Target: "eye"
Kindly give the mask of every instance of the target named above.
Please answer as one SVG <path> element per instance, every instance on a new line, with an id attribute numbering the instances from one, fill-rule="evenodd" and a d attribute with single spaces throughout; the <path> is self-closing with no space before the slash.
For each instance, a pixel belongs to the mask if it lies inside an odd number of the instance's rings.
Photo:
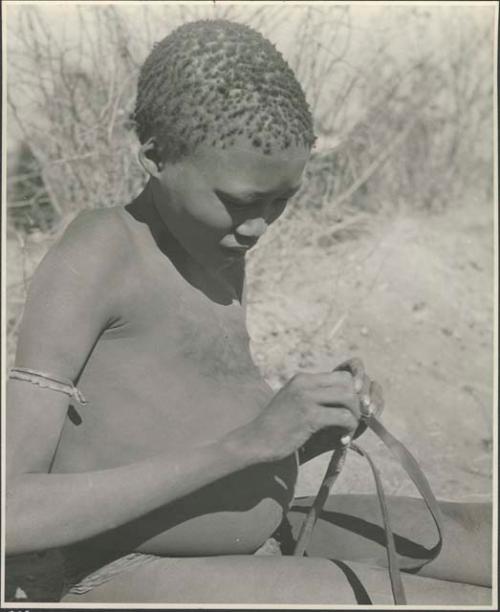
<path id="1" fill-rule="evenodd" d="M 247 203 L 240 202 L 232 200 L 230 200 L 226 202 L 227 205 L 233 209 L 238 210 L 248 210 L 252 206 Z"/>
<path id="2" fill-rule="evenodd" d="M 234 198 L 229 194 L 217 191 L 214 192 L 224 206 L 232 211 L 252 211 L 266 204 L 265 201 L 260 197 L 253 201 L 244 201 Z M 269 205 L 276 209 L 284 208 L 292 196 L 288 194 L 283 197 L 283 196 L 270 201 Z"/>
<path id="3" fill-rule="evenodd" d="M 231 197 L 226 195 L 219 192 L 215 192 L 219 200 L 227 207 L 233 209 L 242 210 L 248 208 L 248 204 L 231 198 Z"/>

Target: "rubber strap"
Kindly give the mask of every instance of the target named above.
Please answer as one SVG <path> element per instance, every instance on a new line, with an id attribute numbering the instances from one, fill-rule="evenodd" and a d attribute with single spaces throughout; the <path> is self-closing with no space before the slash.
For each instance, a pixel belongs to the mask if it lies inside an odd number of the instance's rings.
<path id="1" fill-rule="evenodd" d="M 307 515 L 302 524 L 293 553 L 294 556 L 303 556 L 310 541 L 313 529 L 333 485 L 344 465 L 347 452 L 347 447 L 343 447 L 335 450 L 329 463 L 317 495 Z"/>
<path id="2" fill-rule="evenodd" d="M 379 471 L 372 460 L 368 453 L 353 443 L 349 447 L 365 458 L 369 464 L 373 474 L 379 503 L 386 536 L 386 549 L 389 573 L 394 602 L 397 605 L 407 605 L 406 597 L 400 571 L 400 567 L 396 550 L 393 533 L 391 528 L 389 514 L 384 490 Z"/>
<path id="3" fill-rule="evenodd" d="M 414 560 L 400 558 L 399 563 L 399 568 L 407 570 L 412 570 L 419 569 L 436 558 L 439 554 L 442 548 L 443 542 L 443 532 L 441 512 L 437 501 L 426 478 L 415 459 L 405 446 L 391 434 L 387 430 L 377 418 L 373 417 L 366 419 L 367 425 L 380 439 L 392 453 L 404 469 L 420 493 L 432 517 L 436 527 L 438 535 L 438 541 L 436 545 L 428 551 L 429 556 L 425 558 Z"/>
<path id="4" fill-rule="evenodd" d="M 419 491 L 434 521 L 438 534 L 438 542 L 429 552 L 427 558 L 410 560 L 397 555 L 383 484 L 378 470 L 368 453 L 354 443 L 348 447 L 366 458 L 373 473 L 386 536 L 386 550 L 391 587 L 395 604 L 400 605 L 406 604 L 406 598 L 400 570 L 412 570 L 419 569 L 436 558 L 442 549 L 443 541 L 442 519 L 438 503 L 426 478 L 415 459 L 402 443 L 391 434 L 387 430 L 374 415 L 367 414 L 363 418 L 364 423 L 376 434 L 392 453 L 399 462 Z M 313 529 L 323 506 L 338 475 L 344 464 L 347 447 L 343 447 L 334 451 L 318 493 L 303 523 L 294 552 L 295 557 L 304 555 L 311 538 Z"/>
<path id="5" fill-rule="evenodd" d="M 418 489 L 434 521 L 438 534 L 438 542 L 429 552 L 429 556 L 423 559 L 409 561 L 397 555 L 384 489 L 379 472 L 368 453 L 352 442 L 350 448 L 366 458 L 373 473 L 386 536 L 386 550 L 391 587 L 395 605 L 406 605 L 406 598 L 400 570 L 419 569 L 437 557 L 442 548 L 443 541 L 442 534 L 442 523 L 440 509 L 428 482 L 415 459 L 402 443 L 389 433 L 374 415 L 363 419 L 367 425 L 384 443 L 394 455 Z"/>

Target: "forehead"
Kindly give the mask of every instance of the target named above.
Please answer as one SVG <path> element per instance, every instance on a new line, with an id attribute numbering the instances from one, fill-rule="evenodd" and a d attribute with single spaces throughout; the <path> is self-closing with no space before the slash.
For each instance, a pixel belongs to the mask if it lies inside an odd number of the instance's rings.
<path id="1" fill-rule="evenodd" d="M 293 188 L 300 183 L 304 169 L 310 154 L 309 148 L 301 146 L 294 146 L 284 150 L 275 150 L 271 155 L 265 154 L 260 149 L 253 149 L 250 143 L 242 142 L 226 149 L 215 147 L 199 146 L 189 160 L 203 176 L 206 182 L 210 187 L 231 193 L 260 192 L 276 192 Z"/>

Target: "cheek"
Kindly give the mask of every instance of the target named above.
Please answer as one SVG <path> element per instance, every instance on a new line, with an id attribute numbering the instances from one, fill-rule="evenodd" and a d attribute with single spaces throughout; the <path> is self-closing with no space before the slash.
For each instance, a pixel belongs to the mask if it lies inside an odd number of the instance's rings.
<path id="1" fill-rule="evenodd" d="M 221 202 L 216 198 L 205 195 L 200 196 L 193 202 L 189 208 L 190 215 L 198 224 L 204 228 L 209 228 L 215 231 L 225 232 L 232 228 L 234 224 L 233 219 Z"/>
<path id="2" fill-rule="evenodd" d="M 232 225 L 231 217 L 222 203 L 213 192 L 210 187 L 206 185 L 197 172 L 192 172 L 189 167 L 175 177 L 175 181 L 171 181 L 176 187 L 172 190 L 179 203 L 179 211 L 185 220 L 186 226 L 196 231 L 196 226 L 202 232 L 212 231 L 217 233 L 226 232 Z"/>

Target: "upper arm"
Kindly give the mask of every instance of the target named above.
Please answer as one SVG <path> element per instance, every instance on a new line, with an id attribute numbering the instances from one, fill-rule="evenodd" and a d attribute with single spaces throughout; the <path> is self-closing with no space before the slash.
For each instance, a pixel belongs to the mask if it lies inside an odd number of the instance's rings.
<path id="1" fill-rule="evenodd" d="M 111 224 L 108 216 L 92 212 L 80 215 L 68 228 L 63 237 L 43 259 L 32 280 L 21 323 L 15 365 L 47 373 L 51 375 L 76 381 L 100 334 L 116 314 L 119 307 L 119 296 L 112 288 L 119 271 L 119 239 L 116 224 Z M 48 471 L 57 444 L 68 406 L 69 396 L 26 382 L 11 379 L 8 386 L 7 409 L 7 469 L 9 473 L 23 471 Z"/>

